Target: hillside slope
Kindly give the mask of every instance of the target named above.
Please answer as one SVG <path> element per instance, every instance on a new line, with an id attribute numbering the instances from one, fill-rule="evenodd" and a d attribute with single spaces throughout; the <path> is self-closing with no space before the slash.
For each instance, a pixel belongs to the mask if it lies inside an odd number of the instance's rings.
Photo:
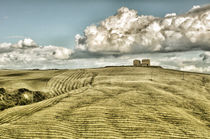
<path id="1" fill-rule="evenodd" d="M 52 97 L 48 99 L 35 103 L 29 105 L 13 107 L 0 112 L 0 134 L 1 138 L 88 138 L 210 138 L 210 75 L 191 73 L 169 70 L 158 68 L 134 67 L 111 67 L 107 68 L 63 71 L 51 77 L 43 88 L 47 89 Z"/>

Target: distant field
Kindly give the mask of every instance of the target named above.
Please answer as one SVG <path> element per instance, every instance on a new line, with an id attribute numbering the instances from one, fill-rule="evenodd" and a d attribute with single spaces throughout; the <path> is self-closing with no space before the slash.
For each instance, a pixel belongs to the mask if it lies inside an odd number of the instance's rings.
<path id="1" fill-rule="evenodd" d="M 137 67 L 105 67 L 107 68 L 68 70 L 0 70 L 0 108 L 2 107 L 0 114 L 0 138 L 74 138 L 163 138 L 210 138 L 210 75 L 204 74 L 176 71 L 159 68 Z"/>

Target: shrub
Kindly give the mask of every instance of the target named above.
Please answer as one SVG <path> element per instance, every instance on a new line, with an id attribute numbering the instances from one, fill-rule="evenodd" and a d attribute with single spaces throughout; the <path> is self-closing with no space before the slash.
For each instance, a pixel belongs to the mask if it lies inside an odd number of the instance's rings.
<path id="1" fill-rule="evenodd" d="M 3 110 L 16 105 L 25 105 L 30 104 L 32 103 L 41 101 L 47 98 L 44 94 L 43 92 L 37 91 L 32 91 L 28 89 L 24 88 L 22 88 L 15 90 L 11 93 L 7 92 L 4 88 L 0 88 L 0 95 L 2 99 L 0 101 L 0 110 Z"/>
<path id="2" fill-rule="evenodd" d="M 3 88 L 0 88 L 0 94 L 3 94 L 3 96 L 6 92 L 7 91 Z"/>

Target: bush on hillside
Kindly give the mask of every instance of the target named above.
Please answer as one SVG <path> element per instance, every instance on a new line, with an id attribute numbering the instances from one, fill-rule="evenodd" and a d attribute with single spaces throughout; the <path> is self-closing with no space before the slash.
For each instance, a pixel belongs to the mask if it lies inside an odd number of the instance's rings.
<path id="1" fill-rule="evenodd" d="M 36 102 L 42 101 L 42 100 L 46 99 L 46 97 L 43 92 L 37 91 L 32 91 L 28 89 L 24 88 L 22 88 L 15 90 L 11 93 L 12 92 L 9 92 L 3 88 L 0 88 L 0 110 L 3 110 L 8 108 L 11 107 L 19 105 L 25 105 L 30 104 Z"/>

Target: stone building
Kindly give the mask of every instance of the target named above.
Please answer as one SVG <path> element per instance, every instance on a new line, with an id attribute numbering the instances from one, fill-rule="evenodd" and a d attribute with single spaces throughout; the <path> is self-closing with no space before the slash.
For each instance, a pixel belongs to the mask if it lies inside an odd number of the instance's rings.
<path id="1" fill-rule="evenodd" d="M 137 67 L 140 66 L 141 66 L 141 61 L 139 60 L 134 60 L 133 62 L 133 66 Z"/>
<path id="2" fill-rule="evenodd" d="M 142 66 L 150 66 L 150 59 L 142 59 Z"/>
<path id="3" fill-rule="evenodd" d="M 145 66 L 150 66 L 150 59 L 142 59 L 142 63 L 140 60 L 133 60 L 133 65 L 134 67 Z"/>

